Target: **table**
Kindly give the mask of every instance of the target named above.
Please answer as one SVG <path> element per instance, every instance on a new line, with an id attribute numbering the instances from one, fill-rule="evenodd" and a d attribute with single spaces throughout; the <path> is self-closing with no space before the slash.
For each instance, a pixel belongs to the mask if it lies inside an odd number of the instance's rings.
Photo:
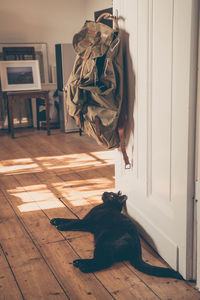
<path id="1" fill-rule="evenodd" d="M 26 98 L 24 99 L 31 98 L 35 98 L 35 99 L 39 98 L 43 98 L 45 99 L 46 115 L 46 123 L 47 135 L 50 135 L 49 113 L 49 91 L 47 90 L 32 90 L 30 91 L 14 91 L 6 92 L 6 94 L 8 101 L 8 107 L 9 125 L 9 129 L 11 133 L 11 137 L 14 138 L 14 133 L 13 114 L 13 106 L 12 108 L 13 101 L 17 101 L 19 99 Z"/>

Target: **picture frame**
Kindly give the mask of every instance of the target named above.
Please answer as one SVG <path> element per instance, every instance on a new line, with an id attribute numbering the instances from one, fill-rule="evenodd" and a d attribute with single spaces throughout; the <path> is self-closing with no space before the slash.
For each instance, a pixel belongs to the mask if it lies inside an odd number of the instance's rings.
<path id="1" fill-rule="evenodd" d="M 13 61 L 0 61 L 0 68 L 1 86 L 1 90 L 4 91 L 11 91 L 32 90 L 37 90 L 41 89 L 41 84 L 40 75 L 39 64 L 38 60 L 17 60 Z"/>

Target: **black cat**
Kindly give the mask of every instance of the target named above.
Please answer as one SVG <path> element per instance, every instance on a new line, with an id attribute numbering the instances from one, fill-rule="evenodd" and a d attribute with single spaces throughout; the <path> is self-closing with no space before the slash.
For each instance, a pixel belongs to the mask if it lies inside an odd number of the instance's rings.
<path id="1" fill-rule="evenodd" d="M 127 199 L 127 195 L 121 195 L 121 192 L 116 193 L 110 192 L 104 192 L 102 196 L 103 203 L 91 209 L 89 213 L 82 219 L 71 219 L 55 218 L 50 221 L 52 225 L 57 226 L 57 229 L 63 231 L 84 231 L 94 233 L 95 242 L 94 257 L 91 259 L 78 259 L 73 262 L 74 266 L 80 269 L 81 271 L 86 273 L 98 271 L 110 267 L 115 262 L 127 260 L 138 270 L 147 274 L 162 277 L 168 277 L 182 279 L 182 276 L 177 272 L 171 269 L 167 268 L 158 267 L 150 265 L 143 261 L 142 257 L 142 253 L 139 235 L 136 226 L 129 217 L 121 213 L 122 207 Z"/>

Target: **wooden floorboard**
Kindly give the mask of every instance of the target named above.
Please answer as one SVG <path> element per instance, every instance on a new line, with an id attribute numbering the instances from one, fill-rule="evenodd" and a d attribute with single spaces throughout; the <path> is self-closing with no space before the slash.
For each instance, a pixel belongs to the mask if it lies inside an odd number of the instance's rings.
<path id="1" fill-rule="evenodd" d="M 80 137 L 77 133 L 69 134 L 62 133 L 58 130 L 52 130 L 52 136 L 47 136 L 45 131 L 29 130 L 22 130 L 16 133 L 16 139 L 11 139 L 6 133 L 0 137 L 0 299 L 118 299 L 122 300 L 137 299 L 145 300 L 156 299 L 200 299 L 200 294 L 186 282 L 170 279 L 151 277 L 136 270 L 127 262 L 119 263 L 106 270 L 90 274 L 83 274 L 78 269 L 73 267 L 72 261 L 78 257 L 87 258 L 92 257 L 93 249 L 93 237 L 90 233 L 72 232 L 59 232 L 48 222 L 52 217 L 81 218 L 95 205 L 101 202 L 101 193 L 106 190 L 114 190 L 114 176 L 113 151 L 106 151 L 100 147 L 92 140 L 86 136 Z M 144 259 L 155 265 L 166 266 L 165 262 L 146 244 L 142 242 Z"/>

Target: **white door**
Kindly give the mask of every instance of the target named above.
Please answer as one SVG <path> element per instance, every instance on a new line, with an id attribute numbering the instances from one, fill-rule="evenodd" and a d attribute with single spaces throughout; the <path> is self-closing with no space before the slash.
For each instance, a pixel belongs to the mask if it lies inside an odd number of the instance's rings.
<path id="1" fill-rule="evenodd" d="M 178 270 L 187 280 L 192 277 L 193 212 L 194 200 L 194 157 L 195 125 L 197 42 L 197 1 L 189 0 L 113 0 L 114 12 L 118 11 L 120 19 L 120 27 L 124 29 L 125 33 L 121 32 L 125 40 L 129 33 L 129 45 L 130 57 L 127 49 L 127 67 L 129 87 L 128 88 L 129 112 L 133 109 L 134 127 L 130 133 L 127 152 L 134 165 L 131 170 L 125 170 L 121 153 L 117 153 L 116 168 L 116 187 L 128 195 L 127 209 L 129 214 L 140 224 L 147 238 L 160 254 L 173 268 Z"/>

